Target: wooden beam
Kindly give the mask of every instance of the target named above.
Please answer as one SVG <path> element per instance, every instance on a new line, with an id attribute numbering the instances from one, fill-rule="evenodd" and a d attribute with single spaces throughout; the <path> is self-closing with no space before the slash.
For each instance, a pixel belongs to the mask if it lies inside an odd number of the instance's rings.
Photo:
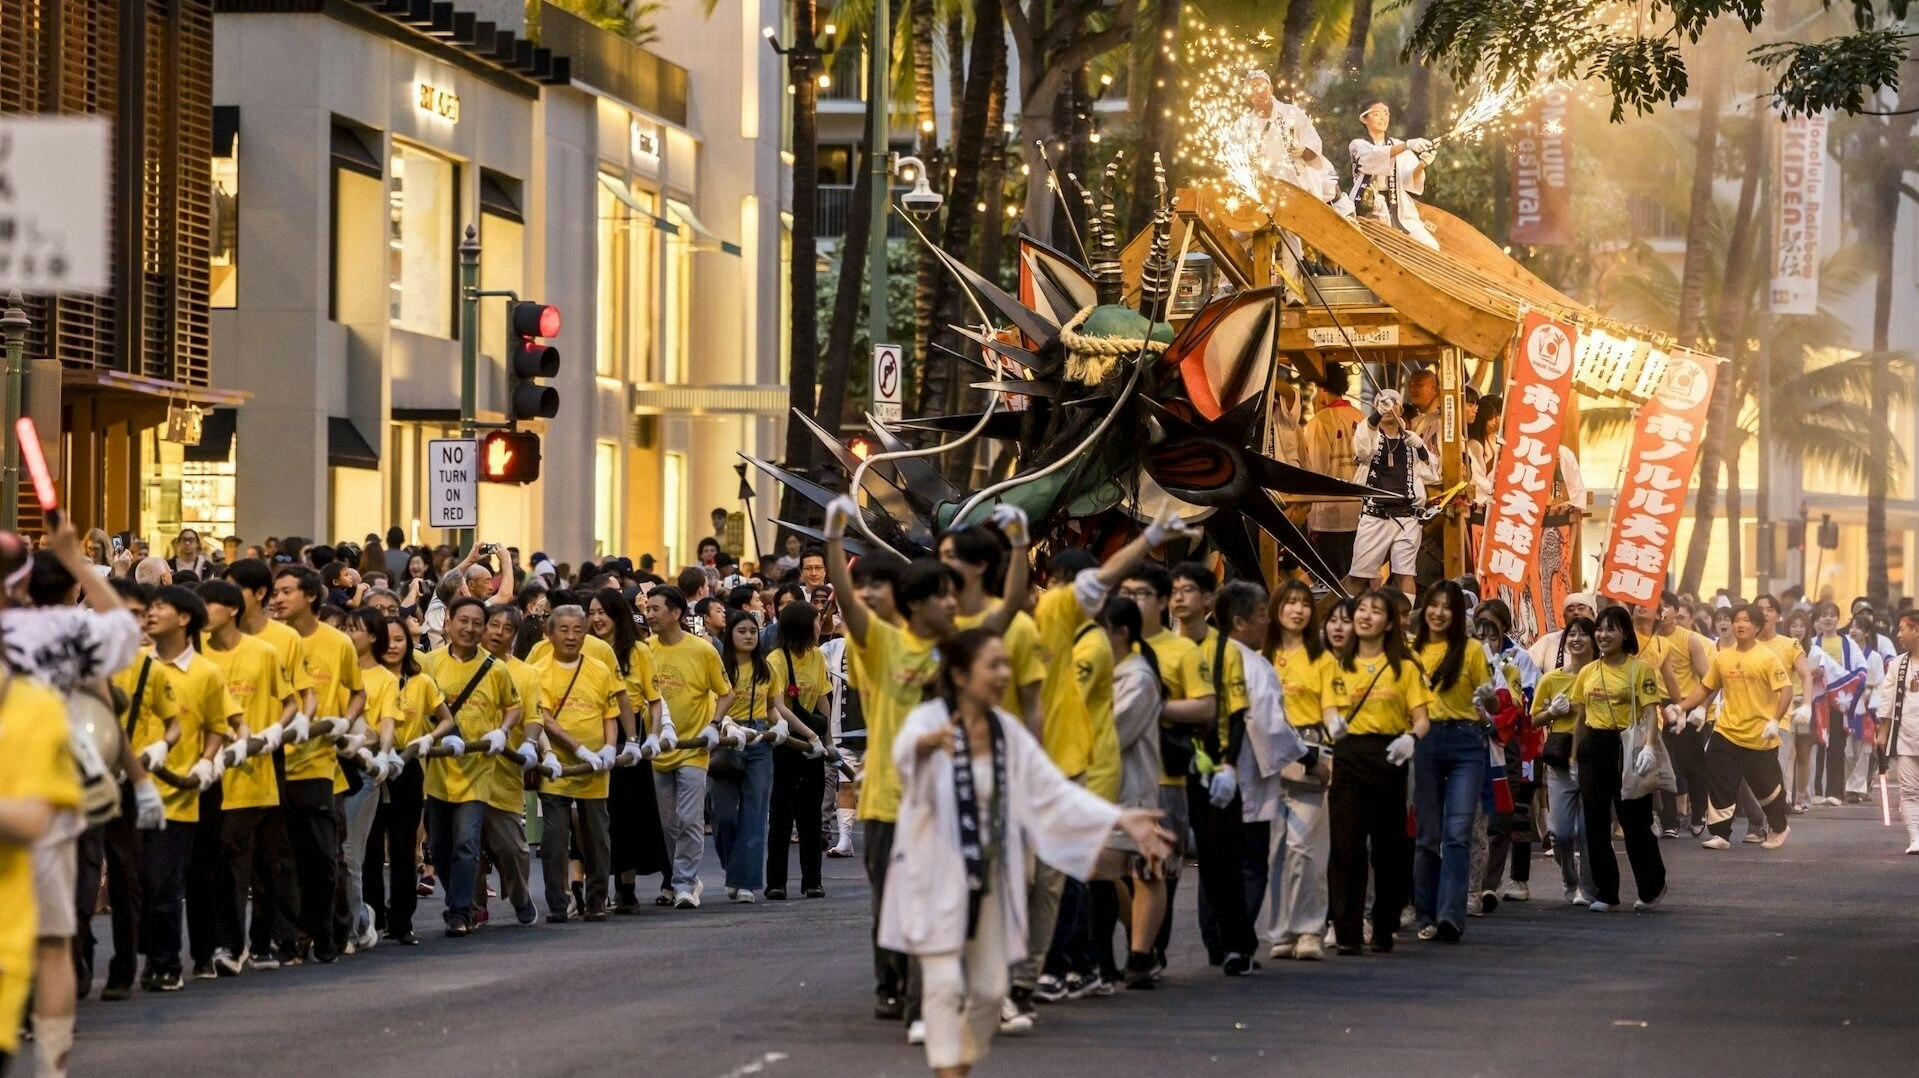
<path id="1" fill-rule="evenodd" d="M 1532 273 L 1503 250 L 1497 243 L 1474 228 L 1466 221 L 1438 208 L 1422 203 L 1420 207 L 1421 216 L 1440 243 L 1442 252 L 1448 256 L 1459 259 L 1485 275 L 1514 286 L 1520 292 L 1548 298 L 1571 313 L 1598 313 L 1585 305 L 1565 295 Z"/>

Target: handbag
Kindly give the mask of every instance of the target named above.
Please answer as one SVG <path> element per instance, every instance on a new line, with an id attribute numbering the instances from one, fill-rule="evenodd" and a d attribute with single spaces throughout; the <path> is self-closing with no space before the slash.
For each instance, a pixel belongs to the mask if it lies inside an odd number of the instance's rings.
<path id="1" fill-rule="evenodd" d="M 782 648 L 781 653 L 788 667 L 787 695 L 789 708 L 813 733 L 824 741 L 831 737 L 830 721 L 816 708 L 803 708 L 798 705 L 799 687 L 791 653 Z M 782 747 L 802 752 L 802 747 L 790 740 Z"/>
<path id="2" fill-rule="evenodd" d="M 715 773 L 743 773 L 745 769 L 745 760 L 742 749 L 730 746 L 719 746 L 709 751 L 708 775 Z M 745 713 L 750 717 L 758 683 L 757 680 L 751 680 L 749 687 L 748 706 Z"/>
<path id="3" fill-rule="evenodd" d="M 1539 756 L 1540 760 L 1549 766 L 1561 770 L 1569 770 L 1572 764 L 1573 734 L 1569 732 L 1549 732 Z"/>

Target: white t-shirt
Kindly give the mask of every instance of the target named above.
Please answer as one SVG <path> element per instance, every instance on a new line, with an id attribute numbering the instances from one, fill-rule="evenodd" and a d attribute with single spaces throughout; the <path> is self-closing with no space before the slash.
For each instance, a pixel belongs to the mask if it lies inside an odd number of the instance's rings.
<path id="1" fill-rule="evenodd" d="M 1881 687 L 1878 715 L 1881 723 L 1891 723 L 1895 714 L 1899 714 L 1898 742 L 1891 747 L 1895 756 L 1919 756 L 1919 663 L 1910 662 L 1910 657 L 1902 656 L 1887 663 L 1885 667 L 1885 679 Z"/>

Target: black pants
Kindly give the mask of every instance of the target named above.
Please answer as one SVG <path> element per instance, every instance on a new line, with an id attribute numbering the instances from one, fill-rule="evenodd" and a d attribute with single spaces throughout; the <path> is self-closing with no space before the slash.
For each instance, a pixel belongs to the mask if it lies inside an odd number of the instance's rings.
<path id="1" fill-rule="evenodd" d="M 1267 854 L 1270 838 L 1270 824 L 1262 821 L 1242 823 L 1242 878 L 1244 886 L 1244 909 L 1248 920 L 1256 924 L 1267 887 L 1268 868 Z M 1225 950 L 1220 943 L 1217 920 L 1202 873 L 1196 893 L 1198 922 L 1203 945 L 1207 952 L 1210 965 L 1218 966 L 1223 963 Z"/>
<path id="2" fill-rule="evenodd" d="M 199 796 L 199 818 L 190 854 L 187 878 L 186 913 L 190 954 L 195 966 L 210 963 L 216 942 L 219 913 L 231 888 L 230 875 L 223 848 L 223 788 L 217 783 Z"/>
<path id="3" fill-rule="evenodd" d="M 1534 829 L 1533 806 L 1539 783 L 1514 777 L 1510 782 L 1514 804 L 1513 813 L 1495 815 L 1489 819 L 1489 844 L 1485 879 L 1481 881 L 1481 890 L 1494 890 L 1510 857 L 1510 879 L 1516 883 L 1530 883 L 1531 837 Z M 1525 765 L 1515 762 L 1517 752 L 1507 763 L 1509 775 L 1517 772 Z M 1544 765 L 1534 762 L 1535 769 L 1543 769 Z"/>
<path id="4" fill-rule="evenodd" d="M 821 820 L 825 781 L 825 761 L 818 759 L 807 759 L 802 751 L 787 745 L 774 749 L 773 782 L 770 799 L 765 880 L 767 890 L 785 890 L 788 873 L 788 850 L 793 830 L 797 825 L 801 889 L 821 887 L 822 839 Z"/>
<path id="5" fill-rule="evenodd" d="M 424 808 L 423 769 L 419 761 L 409 761 L 403 771 L 386 784 L 385 799 L 379 806 L 369 839 L 362 875 L 364 896 L 375 912 L 376 923 L 383 923 L 389 935 L 398 936 L 412 931 L 413 917 L 417 909 L 418 841 Z"/>
<path id="6" fill-rule="evenodd" d="M 287 780 L 282 791 L 283 814 L 298 887 L 297 925 L 310 941 L 315 957 L 329 958 L 338 954 L 345 941 L 337 937 L 333 912 L 336 888 L 338 851 L 340 843 L 331 779 Z"/>
<path id="7" fill-rule="evenodd" d="M 1777 752 L 1773 749 L 1751 749 L 1736 745 L 1715 730 L 1706 746 L 1705 755 L 1710 792 L 1710 809 L 1706 817 L 1708 827 L 1716 837 L 1730 838 L 1740 782 L 1746 783 L 1760 803 L 1769 829 L 1776 834 L 1788 827 L 1787 804 Z"/>
<path id="8" fill-rule="evenodd" d="M 1847 759 L 1847 750 L 1850 733 L 1844 716 L 1833 714 L 1828 720 L 1827 744 L 1821 748 L 1825 755 L 1824 782 L 1821 796 L 1845 800 L 1848 774 Z"/>
<path id="9" fill-rule="evenodd" d="M 1653 794 L 1627 800 L 1621 798 L 1624 732 L 1588 728 L 1580 743 L 1577 759 L 1582 816 L 1591 873 L 1598 900 L 1613 906 L 1619 904 L 1620 878 L 1618 864 L 1610 838 L 1613 815 L 1616 809 L 1639 899 L 1652 901 L 1666 888 L 1666 873 L 1657 837 L 1653 832 Z"/>
<path id="10" fill-rule="evenodd" d="M 72 954 L 78 997 L 83 999 L 90 995 L 96 942 L 92 927 L 104 871 L 105 841 L 102 826 L 88 827 L 77 840 L 75 906 L 77 918 L 75 935 L 72 940 Z"/>
<path id="11" fill-rule="evenodd" d="M 101 827 L 113 949 L 107 972 L 107 984 L 118 987 L 132 986 L 143 939 L 142 924 L 145 902 L 142 881 L 143 850 L 147 833 L 135 828 L 136 808 L 131 783 L 122 783 L 122 814 Z M 83 926 L 91 920 L 91 906 L 83 903 L 82 909 L 90 915 L 82 920 Z"/>
<path id="12" fill-rule="evenodd" d="M 255 896 L 257 838 L 266 817 L 277 812 L 276 808 L 252 807 L 223 810 L 219 824 L 221 854 L 227 869 L 225 880 L 227 889 L 214 908 L 213 942 L 215 947 L 224 948 L 236 956 L 246 952 L 246 929 L 249 898 L 255 898 L 256 918 L 269 927 L 273 920 L 271 891 L 265 887 Z M 270 941 L 272 937 L 269 931 L 262 938 Z M 208 830 L 203 820 L 202 829 Z"/>
<path id="13" fill-rule="evenodd" d="M 605 912 L 611 856 L 608 798 L 577 798 L 541 793 L 539 797 L 543 826 L 540 856 L 545 899 L 550 916 L 565 916 L 568 909 L 571 848 L 577 844 L 583 868 L 585 914 L 599 915 Z M 574 831 L 574 811 L 577 806 L 578 830 Z"/>
<path id="14" fill-rule="evenodd" d="M 196 829 L 194 824 L 169 821 L 163 829 L 146 833 L 141 851 L 141 881 L 144 895 L 140 948 L 150 974 L 181 972 L 187 873 Z"/>
<path id="15" fill-rule="evenodd" d="M 890 821 L 865 820 L 863 860 L 870 886 L 874 941 L 873 947 L 876 996 L 883 998 L 899 998 L 904 1001 L 907 1021 L 915 1020 L 919 1014 L 919 987 L 909 956 L 878 946 L 877 933 L 896 825 Z"/>
<path id="16" fill-rule="evenodd" d="M 283 958 L 295 954 L 298 932 L 298 912 L 299 894 L 284 807 L 263 809 L 254 830 L 252 867 L 254 915 L 248 926 L 251 954 L 258 956 L 276 955 Z"/>
<path id="17" fill-rule="evenodd" d="M 1330 834 L 1329 888 L 1331 912 L 1339 944 L 1345 948 L 1362 942 L 1369 863 L 1373 878 L 1374 900 L 1371 912 L 1375 941 L 1387 939 L 1397 930 L 1410 879 L 1413 844 L 1407 832 L 1407 767 L 1389 763 L 1385 753 L 1392 736 L 1348 735 L 1335 749 L 1334 777 L 1328 794 Z"/>
<path id="18" fill-rule="evenodd" d="M 1688 797 L 1688 815 L 1693 826 L 1703 826 L 1709 802 L 1709 782 L 1707 778 L 1704 753 L 1707 733 L 1688 724 L 1676 731 L 1669 731 L 1663 735 L 1673 763 L 1679 791 Z"/>
<path id="19" fill-rule="evenodd" d="M 1209 899 L 1222 956 L 1237 954 L 1251 958 L 1257 948 L 1257 939 L 1245 901 L 1244 867 L 1245 831 L 1240 800 L 1237 794 L 1225 808 L 1217 808 L 1211 803 L 1205 783 L 1197 776 L 1187 777 L 1188 806 L 1197 844 L 1197 856 L 1201 880 Z"/>

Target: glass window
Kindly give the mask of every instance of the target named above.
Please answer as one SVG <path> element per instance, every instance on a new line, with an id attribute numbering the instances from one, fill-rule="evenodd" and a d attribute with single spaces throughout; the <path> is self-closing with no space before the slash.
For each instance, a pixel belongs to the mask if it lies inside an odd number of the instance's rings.
<path id="1" fill-rule="evenodd" d="M 684 485 L 686 469 L 686 458 L 684 453 L 669 452 L 664 455 L 662 480 L 663 538 L 665 566 L 683 565 L 679 552 L 684 531 Z"/>
<path id="2" fill-rule="evenodd" d="M 631 314 L 627 317 L 628 343 L 628 376 L 633 382 L 655 381 L 659 368 L 658 360 L 653 351 L 658 343 L 652 330 L 657 305 L 654 291 L 658 277 L 657 267 L 658 231 L 653 222 L 658 212 L 658 196 L 650 191 L 635 186 L 630 192 L 643 218 L 627 231 L 631 267 L 627 307 Z"/>
<path id="3" fill-rule="evenodd" d="M 237 268 L 239 181 L 236 134 L 230 141 L 231 152 L 225 156 L 214 156 L 211 160 L 213 193 L 209 266 L 209 301 L 212 308 L 233 308 L 237 306 Z"/>
<path id="4" fill-rule="evenodd" d="M 608 185 L 623 185 L 623 181 L 603 175 L 597 190 L 597 275 L 598 297 L 596 316 L 597 344 L 595 352 L 595 375 L 612 378 L 620 369 L 619 359 L 624 349 L 631 312 L 624 300 L 628 281 L 630 233 L 633 227 L 632 215 L 626 205 Z"/>
<path id="5" fill-rule="evenodd" d="M 664 308 L 662 315 L 662 383 L 681 384 L 686 381 L 686 362 L 690 324 L 692 267 L 692 247 L 695 237 L 690 224 L 675 211 L 669 200 L 666 219 L 676 230 L 668 236 L 667 245 Z"/>
<path id="6" fill-rule="evenodd" d="M 620 490 L 619 462 L 620 450 L 617 443 L 598 440 L 595 444 L 595 532 L 596 554 L 603 557 L 620 550 L 619 504 Z"/>
<path id="7" fill-rule="evenodd" d="M 391 155 L 388 218 L 388 281 L 391 323 L 398 328 L 438 337 L 452 337 L 456 251 L 455 228 L 457 209 L 456 164 L 447 158 L 396 142 Z"/>

